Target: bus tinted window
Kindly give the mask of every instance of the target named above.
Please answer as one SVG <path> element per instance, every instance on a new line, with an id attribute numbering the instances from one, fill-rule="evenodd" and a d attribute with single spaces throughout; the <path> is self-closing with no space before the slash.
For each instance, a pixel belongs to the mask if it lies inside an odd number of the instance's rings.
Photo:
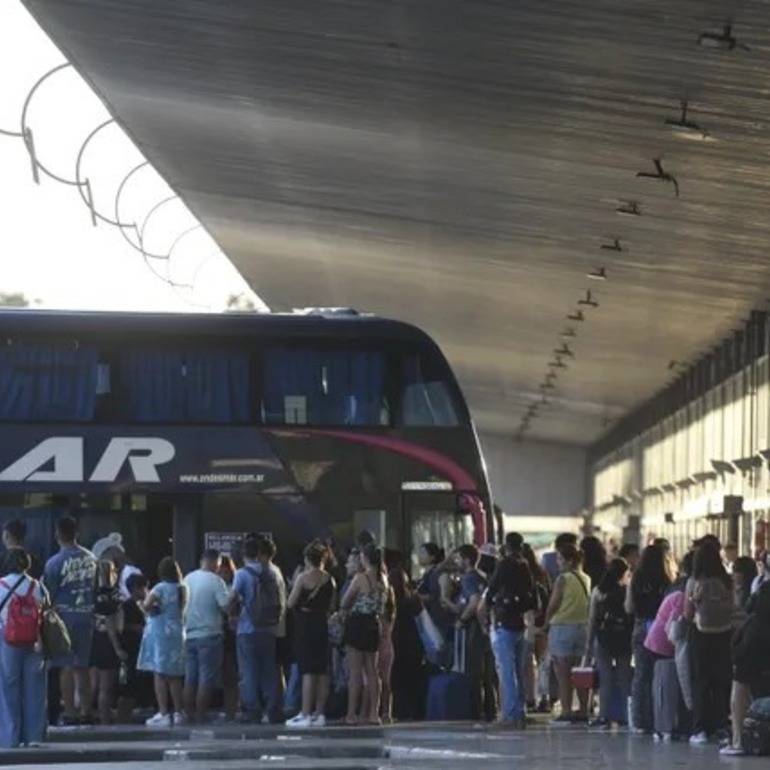
<path id="1" fill-rule="evenodd" d="M 0 347 L 0 419 L 10 421 L 43 420 L 89 421 L 93 419 L 96 404 L 97 384 L 97 352 L 88 346 L 77 346 L 73 343 L 54 345 L 28 344 L 16 342 Z"/>
<path id="2" fill-rule="evenodd" d="M 249 356 L 246 352 L 210 349 L 193 349 L 135 348 L 123 352 L 120 358 L 120 407 L 123 417 L 140 422 L 180 422 L 230 424 L 247 422 L 249 418 Z"/>
<path id="3" fill-rule="evenodd" d="M 422 427 L 455 427 L 459 425 L 459 419 L 449 389 L 433 366 L 426 362 L 426 357 L 414 354 L 406 357 L 404 363 L 404 379 L 405 383 L 402 398 L 402 421 L 405 426 Z"/>
<path id="4" fill-rule="evenodd" d="M 262 417 L 265 424 L 342 425 L 376 426 L 389 424 L 390 417 L 384 385 L 385 379 L 385 365 L 383 353 L 372 351 L 271 350 L 264 354 L 264 368 Z"/>

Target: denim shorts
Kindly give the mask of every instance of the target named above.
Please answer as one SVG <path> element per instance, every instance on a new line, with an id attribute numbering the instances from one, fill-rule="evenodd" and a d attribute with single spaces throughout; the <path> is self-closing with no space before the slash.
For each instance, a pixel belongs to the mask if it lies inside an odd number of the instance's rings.
<path id="1" fill-rule="evenodd" d="M 195 689 L 199 687 L 212 688 L 219 686 L 223 661 L 223 638 L 220 634 L 212 637 L 186 639 L 185 686 Z"/>
<path id="2" fill-rule="evenodd" d="M 63 613 L 59 613 L 69 633 L 71 642 L 71 654 L 53 660 L 51 664 L 53 668 L 73 668 L 86 669 L 90 667 L 94 628 L 93 614 L 87 613 Z"/>
<path id="3" fill-rule="evenodd" d="M 581 624 L 557 624 L 550 627 L 549 636 L 549 650 L 552 656 L 560 658 L 576 658 L 583 657 L 586 651 L 587 635 L 586 626 Z"/>

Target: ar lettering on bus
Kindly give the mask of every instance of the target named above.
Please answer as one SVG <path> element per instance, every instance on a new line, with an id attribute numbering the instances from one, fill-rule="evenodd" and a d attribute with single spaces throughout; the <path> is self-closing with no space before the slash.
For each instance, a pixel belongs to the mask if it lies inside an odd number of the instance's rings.
<path id="1" fill-rule="evenodd" d="M 81 437 L 53 437 L 44 440 L 0 473 L 0 482 L 35 482 L 66 483 L 86 481 L 84 449 L 85 440 Z M 88 477 L 90 483 L 114 483 L 127 461 L 136 482 L 143 483 L 157 483 L 161 480 L 156 467 L 171 462 L 175 455 L 175 447 L 167 440 L 155 437 L 116 437 L 111 439 L 96 465 Z"/>

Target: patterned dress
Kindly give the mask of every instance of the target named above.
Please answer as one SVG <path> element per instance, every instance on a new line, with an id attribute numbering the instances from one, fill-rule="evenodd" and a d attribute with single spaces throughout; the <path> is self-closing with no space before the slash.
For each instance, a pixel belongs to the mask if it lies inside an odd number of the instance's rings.
<path id="1" fill-rule="evenodd" d="M 153 587 L 150 593 L 159 599 L 158 611 L 148 616 L 140 647 L 136 669 L 170 677 L 183 677 L 185 672 L 185 653 L 183 619 L 184 588 L 178 583 L 162 582 Z"/>

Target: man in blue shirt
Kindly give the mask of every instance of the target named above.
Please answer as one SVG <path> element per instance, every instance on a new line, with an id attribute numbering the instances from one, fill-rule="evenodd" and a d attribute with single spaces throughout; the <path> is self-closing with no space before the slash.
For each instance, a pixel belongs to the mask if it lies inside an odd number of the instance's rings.
<path id="1" fill-rule="evenodd" d="M 273 541 L 265 539 L 248 539 L 243 546 L 244 567 L 236 571 L 231 597 L 231 609 L 238 612 L 238 621 L 236 633 L 236 647 L 240 694 L 245 722 L 261 722 L 265 705 L 269 720 L 273 723 L 283 722 L 281 696 L 282 690 L 278 672 L 276 654 L 276 639 L 279 631 L 280 619 L 285 613 L 285 590 L 282 597 L 272 564 L 276 550 Z M 259 597 L 274 591 L 282 603 L 275 623 L 267 625 L 260 622 Z"/>
<path id="2" fill-rule="evenodd" d="M 58 611 L 70 634 L 73 649 L 68 656 L 52 662 L 53 667 L 60 669 L 61 692 L 64 705 L 63 724 L 92 724 L 91 695 L 89 668 L 94 627 L 94 610 L 97 567 L 98 561 L 92 553 L 77 543 L 77 522 L 71 516 L 65 516 L 56 522 L 56 539 L 61 549 L 45 565 L 43 581 L 54 607 Z"/>
<path id="3" fill-rule="evenodd" d="M 478 621 L 477 612 L 487 585 L 486 577 L 478 570 L 479 551 L 474 545 L 463 545 L 456 550 L 456 557 L 461 571 L 460 594 L 458 603 L 447 603 L 447 607 L 458 616 L 457 633 L 464 633 L 466 638 L 465 659 L 465 673 L 471 681 L 471 718 L 475 721 L 482 720 L 485 716 L 485 705 L 491 698 L 494 703 L 494 696 L 486 691 L 491 679 L 484 667 L 491 657 L 491 650 L 488 637 Z"/>

